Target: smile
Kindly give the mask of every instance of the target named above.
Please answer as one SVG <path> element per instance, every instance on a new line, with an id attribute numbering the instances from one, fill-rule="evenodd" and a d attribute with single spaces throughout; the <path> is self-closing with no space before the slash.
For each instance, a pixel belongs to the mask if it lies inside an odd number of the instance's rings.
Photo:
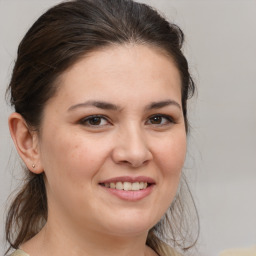
<path id="1" fill-rule="evenodd" d="M 137 201 L 142 199 L 150 195 L 152 191 L 153 191 L 156 184 L 154 180 L 152 178 L 146 177 L 132 177 L 126 176 L 124 177 L 118 177 L 106 180 L 99 183 L 100 186 L 107 192 L 119 198 L 119 199 L 131 201 Z"/>
<path id="2" fill-rule="evenodd" d="M 114 183 L 115 182 L 107 183 L 100 184 L 108 188 L 116 189 L 120 190 L 131 191 L 136 191 L 140 190 L 145 189 L 147 188 L 149 184 L 146 182 L 119 182 L 121 181 Z"/>

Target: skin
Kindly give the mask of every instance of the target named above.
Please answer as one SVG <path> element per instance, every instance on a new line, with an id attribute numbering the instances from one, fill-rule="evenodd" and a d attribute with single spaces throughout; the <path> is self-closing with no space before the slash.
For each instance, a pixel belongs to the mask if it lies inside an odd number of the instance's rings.
<path id="1" fill-rule="evenodd" d="M 56 255 L 91 255 L 156 255 L 145 243 L 149 229 L 157 223 L 164 214 L 175 197 L 186 152 L 186 135 L 181 103 L 181 82 L 179 73 L 171 58 L 158 49 L 143 45 L 125 45 L 123 46 L 113 46 L 91 53 L 63 73 L 58 82 L 59 86 L 57 94 L 46 103 L 39 133 L 30 131 L 19 114 L 13 113 L 9 119 L 10 130 L 18 152 L 30 170 L 36 173 L 44 172 L 48 201 L 48 221 L 44 228 L 33 238 L 21 246 L 31 256 Z M 149 177 L 154 180 L 151 192 L 140 200 L 131 201 L 122 199 L 110 193 L 98 183 L 119 176 L 137 177 L 142 176 Z M 113 104 L 117 107 L 113 109 L 91 105 L 92 101 L 101 101 Z M 87 119 L 92 115 L 102 115 L 97 119 Z M 166 102 L 157 106 L 151 103 Z"/>

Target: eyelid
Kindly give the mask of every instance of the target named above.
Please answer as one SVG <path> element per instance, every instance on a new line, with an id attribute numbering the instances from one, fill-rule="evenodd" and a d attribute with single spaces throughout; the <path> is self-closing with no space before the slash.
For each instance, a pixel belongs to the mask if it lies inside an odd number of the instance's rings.
<path id="1" fill-rule="evenodd" d="M 95 114 L 97 115 L 90 115 L 83 118 L 79 120 L 79 124 L 83 125 L 84 126 L 95 128 L 99 128 L 104 127 L 112 123 L 109 120 L 109 118 L 103 115 Z M 100 125 L 95 125 L 87 124 L 85 123 L 89 121 L 94 118 L 100 118 L 105 120 L 108 124 Z"/>
<path id="2" fill-rule="evenodd" d="M 112 123 L 108 117 L 104 115 L 98 114 L 93 114 L 95 115 L 90 115 L 80 119 L 80 120 L 77 122 L 83 126 L 90 127 L 88 128 L 93 128 L 97 129 L 98 128 L 102 128 L 112 124 Z M 150 125 L 158 127 L 171 125 L 176 123 L 175 119 L 170 115 L 157 113 L 150 116 L 149 116 L 145 122 L 146 125 Z M 150 119 L 154 118 L 155 117 L 159 117 L 163 118 L 167 120 L 167 123 L 161 124 L 156 124 L 150 123 Z M 98 124 L 100 125 L 95 124 L 95 125 L 88 123 L 92 118 L 99 118 L 104 120 L 108 123 L 104 124 Z"/>
<path id="3" fill-rule="evenodd" d="M 148 117 L 147 122 L 146 120 L 146 124 L 151 118 L 157 117 L 161 117 L 167 119 L 169 123 L 167 124 L 150 124 L 152 125 L 159 126 L 163 126 L 173 124 L 177 123 L 176 122 L 175 120 L 171 115 L 163 114 L 157 113 L 159 114 L 154 114 Z"/>

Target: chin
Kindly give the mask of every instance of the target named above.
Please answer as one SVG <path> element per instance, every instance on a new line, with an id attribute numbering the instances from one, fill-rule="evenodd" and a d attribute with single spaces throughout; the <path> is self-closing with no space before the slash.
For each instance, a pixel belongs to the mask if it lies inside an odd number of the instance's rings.
<path id="1" fill-rule="evenodd" d="M 157 218 L 152 218 L 152 216 L 147 216 L 143 215 L 137 216 L 131 213 L 129 215 L 128 213 L 124 215 L 119 215 L 119 217 L 119 218 L 115 218 L 115 219 L 112 223 L 108 223 L 107 226 L 108 231 L 115 235 L 124 236 L 137 235 L 141 234 L 146 233 L 161 219 L 161 217 Z M 120 216 L 122 216 L 122 218 L 121 219 Z"/>

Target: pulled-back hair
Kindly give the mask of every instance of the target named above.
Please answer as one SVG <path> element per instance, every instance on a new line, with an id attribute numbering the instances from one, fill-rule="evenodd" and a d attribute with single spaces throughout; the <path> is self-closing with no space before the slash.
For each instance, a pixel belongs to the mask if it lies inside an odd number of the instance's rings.
<path id="1" fill-rule="evenodd" d="M 40 131 L 40 125 L 44 108 L 49 99 L 56 94 L 59 86 L 56 82 L 59 76 L 80 59 L 95 50 L 113 45 L 133 44 L 148 45 L 160 49 L 172 58 L 180 74 L 181 79 L 182 107 L 187 133 L 189 127 L 187 116 L 187 99 L 194 94 L 195 87 L 189 72 L 187 61 L 181 50 L 184 38 L 183 34 L 179 27 L 166 21 L 156 10 L 144 4 L 137 3 L 131 0 L 72 0 L 60 4 L 50 9 L 35 22 L 26 34 L 19 46 L 16 60 L 8 90 L 10 94 L 10 101 L 16 112 L 21 114 L 31 129 Z M 6 223 L 6 238 L 12 248 L 17 248 L 40 231 L 47 220 L 47 199 L 44 178 L 44 174 L 35 174 L 26 169 L 26 175 L 23 186 L 14 199 L 8 211 Z M 193 246 L 197 239 L 197 230 L 194 239 L 193 237 L 190 224 L 187 218 L 187 205 L 183 199 L 184 195 L 191 198 L 184 176 L 181 181 L 180 189 L 168 211 L 158 224 L 149 231 L 147 244 L 160 255 L 171 255 L 166 252 L 171 251 L 167 245 L 185 250 Z M 193 207 L 194 203 L 190 200 Z"/>

